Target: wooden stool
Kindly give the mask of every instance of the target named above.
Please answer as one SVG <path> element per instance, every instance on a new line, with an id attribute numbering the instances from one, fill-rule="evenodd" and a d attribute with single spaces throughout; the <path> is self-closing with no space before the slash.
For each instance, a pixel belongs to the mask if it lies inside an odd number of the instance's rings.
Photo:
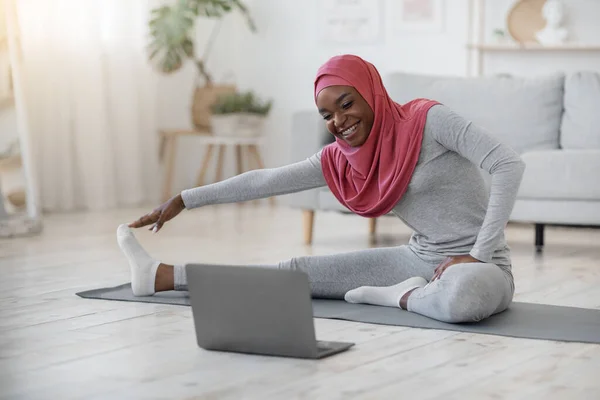
<path id="1" fill-rule="evenodd" d="M 315 215 L 315 210 L 303 210 L 304 243 L 306 245 L 311 245 L 313 240 L 314 225 Z M 377 223 L 377 218 L 369 218 L 369 238 L 372 244 L 375 242 L 376 229 Z"/>
<path id="2" fill-rule="evenodd" d="M 201 142 L 207 146 L 203 161 L 196 182 L 196 186 L 200 186 L 204 185 L 204 181 L 216 146 L 218 151 L 215 178 L 217 182 L 222 180 L 224 154 L 227 146 L 234 146 L 236 154 L 236 172 L 238 175 L 244 172 L 243 163 L 243 153 L 246 152 L 249 161 L 254 160 L 257 168 L 262 169 L 265 167 L 259 151 L 258 145 L 262 144 L 263 137 L 236 137 L 214 136 L 208 131 L 184 130 L 162 130 L 159 132 L 161 137 L 160 150 L 160 159 L 162 160 L 166 157 L 166 178 L 164 182 L 162 198 L 163 202 L 166 201 L 173 196 L 172 188 L 175 170 L 174 166 L 176 157 L 177 139 L 181 136 L 196 136 L 201 138 Z M 275 205 L 274 200 L 273 196 L 269 200 L 271 205 Z"/>

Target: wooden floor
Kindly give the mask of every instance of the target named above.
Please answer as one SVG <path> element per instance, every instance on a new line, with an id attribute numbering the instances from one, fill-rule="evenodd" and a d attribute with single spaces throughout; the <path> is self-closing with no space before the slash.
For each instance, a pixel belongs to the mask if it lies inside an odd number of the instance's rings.
<path id="1" fill-rule="evenodd" d="M 76 297 L 74 292 L 128 282 L 128 266 L 117 246 L 115 236 L 116 225 L 137 218 L 149 208 L 111 212 L 47 216 L 42 236 L 0 241 L 0 398 L 23 399 L 305 399 L 381 399 L 404 398 L 427 399 L 600 399 L 600 345 L 564 343 L 410 328 L 379 326 L 332 320 L 315 320 L 318 339 L 352 341 L 358 344 L 352 350 L 321 361 L 311 361 L 204 351 L 196 346 L 189 307 L 88 300 Z M 313 247 L 303 247 L 300 211 L 251 204 L 218 206 L 184 212 L 157 234 L 138 229 L 137 236 L 152 255 L 166 262 L 272 263 L 292 256 L 326 254 L 370 247 L 367 221 L 359 217 L 332 213 L 317 214 Z M 513 250 L 517 300 L 600 309 L 600 230 L 547 227 L 545 254 L 537 258 L 532 250 L 533 228 L 527 225 L 510 225 L 506 235 Z M 377 247 L 406 243 L 410 232 L 394 218 L 384 218 L 379 222 Z"/>

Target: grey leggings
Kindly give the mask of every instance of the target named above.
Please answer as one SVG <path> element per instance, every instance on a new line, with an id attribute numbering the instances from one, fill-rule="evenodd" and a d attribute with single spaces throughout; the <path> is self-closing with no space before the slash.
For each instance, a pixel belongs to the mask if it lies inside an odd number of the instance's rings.
<path id="1" fill-rule="evenodd" d="M 390 286 L 419 275 L 429 281 L 433 276 L 435 268 L 446 257 L 418 255 L 409 245 L 396 247 L 369 249 L 333 255 L 298 257 L 268 267 L 303 271 L 307 273 L 311 286 L 312 297 L 320 298 L 343 299 L 347 291 L 362 286 Z M 467 263 L 453 265 L 444 271 L 441 278 L 431 283 L 427 287 L 416 289 L 409 298 L 407 310 L 441 321 L 453 323 L 478 321 L 505 310 L 511 302 L 514 294 L 514 285 L 511 270 L 505 270 L 492 263 Z M 176 266 L 175 271 L 176 290 L 187 290 L 184 266 Z"/>

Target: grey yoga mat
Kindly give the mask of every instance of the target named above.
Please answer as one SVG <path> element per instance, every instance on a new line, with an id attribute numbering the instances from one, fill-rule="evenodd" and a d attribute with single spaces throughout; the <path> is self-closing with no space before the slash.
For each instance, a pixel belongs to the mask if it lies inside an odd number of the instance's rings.
<path id="1" fill-rule="evenodd" d="M 339 319 L 366 323 L 446 330 L 523 338 L 589 343 L 600 343 L 600 310 L 529 303 L 513 302 L 508 310 L 477 323 L 448 324 L 396 308 L 347 303 L 341 300 L 313 299 L 313 315 L 317 318 Z M 133 297 L 130 284 L 128 283 L 114 287 L 92 290 L 76 293 L 83 298 L 182 305 L 190 306 L 188 292 L 163 292 L 147 297 Z"/>

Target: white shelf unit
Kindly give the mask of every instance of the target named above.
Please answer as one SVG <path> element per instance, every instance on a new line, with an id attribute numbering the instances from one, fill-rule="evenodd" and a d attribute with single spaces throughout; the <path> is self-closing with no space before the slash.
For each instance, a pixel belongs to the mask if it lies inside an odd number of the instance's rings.
<path id="1" fill-rule="evenodd" d="M 576 43 L 566 43 L 562 45 L 548 46 L 544 46 L 538 43 L 518 43 L 514 42 L 500 43 L 485 43 L 485 12 L 486 0 L 469 0 L 468 8 L 467 57 L 467 76 L 473 76 L 473 70 L 475 70 L 478 77 L 484 74 L 484 54 L 488 52 L 596 52 L 600 52 L 600 43 L 596 44 Z"/>
<path id="2" fill-rule="evenodd" d="M 469 49 L 481 51 L 495 51 L 499 52 L 506 51 L 600 51 L 600 45 L 570 44 L 555 46 L 545 46 L 535 43 L 528 44 L 510 43 L 501 43 L 497 44 L 468 44 L 467 46 Z"/>

